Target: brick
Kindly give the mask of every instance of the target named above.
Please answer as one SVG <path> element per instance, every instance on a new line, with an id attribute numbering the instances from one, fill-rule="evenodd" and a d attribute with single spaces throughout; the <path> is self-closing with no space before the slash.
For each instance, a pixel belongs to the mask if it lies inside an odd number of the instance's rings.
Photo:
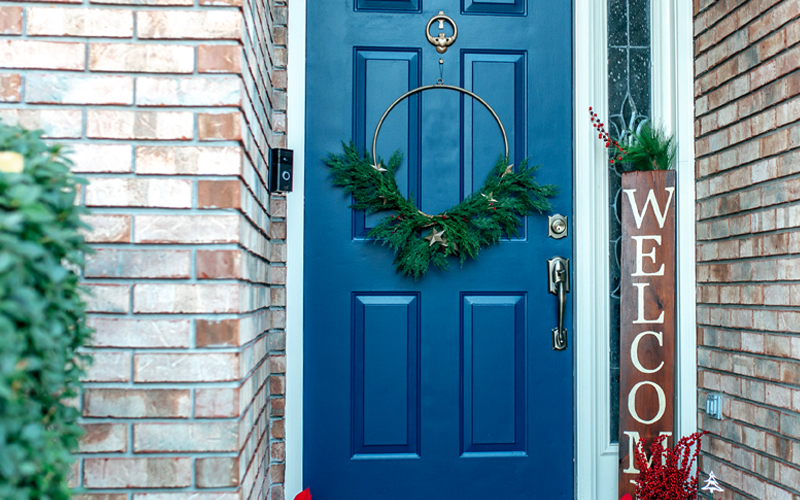
<path id="1" fill-rule="evenodd" d="M 785 48 L 785 34 L 783 31 L 779 31 L 770 36 L 757 45 L 758 49 L 759 59 L 763 61 L 768 59 Z"/>
<path id="2" fill-rule="evenodd" d="M 236 243 L 239 239 L 239 215 L 189 215 L 185 216 L 173 215 L 136 215 L 136 229 L 134 239 L 136 243 Z"/>
<path id="3" fill-rule="evenodd" d="M 785 150 L 788 146 L 788 130 L 783 130 L 771 134 L 761 139 L 761 143 L 762 151 L 765 156 L 776 154 Z"/>
<path id="4" fill-rule="evenodd" d="M 0 9 L 0 34 L 5 35 L 18 35 L 22 34 L 22 22 L 23 8 L 14 6 L 2 6 Z"/>
<path id="5" fill-rule="evenodd" d="M 241 73 L 241 48 L 237 45 L 208 45 L 202 44 L 197 46 L 197 68 L 199 73 Z"/>
<path id="6" fill-rule="evenodd" d="M 238 445 L 238 422 L 227 422 L 191 423 L 141 423 L 133 425 L 133 447 L 135 452 L 228 452 L 237 451 Z"/>
<path id="7" fill-rule="evenodd" d="M 192 202 L 192 180 L 172 179 L 112 178 L 90 178 L 90 184 L 85 188 L 86 196 L 86 206 L 117 207 L 191 208 Z"/>
<path id="8" fill-rule="evenodd" d="M 86 373 L 82 380 L 90 382 L 126 382 L 130 380 L 131 376 L 131 355 L 127 352 L 103 351 L 97 351 L 92 353 L 92 364 L 87 368 Z"/>
<path id="9" fill-rule="evenodd" d="M 796 385 L 800 385 L 800 364 L 788 362 L 784 362 L 780 364 L 780 379 L 782 382 Z"/>
<path id="10" fill-rule="evenodd" d="M 44 133 L 43 138 L 80 138 L 83 120 L 82 111 L 77 109 L 0 109 L 0 119 L 6 125 L 12 126 L 18 125 L 31 130 L 42 129 Z M 2 57 L 2 50 L 0 46 L 0 57 Z"/>
<path id="11" fill-rule="evenodd" d="M 240 251 L 236 250 L 198 250 L 196 257 L 196 268 L 197 278 L 202 279 L 231 279 L 242 278 L 242 255 Z"/>
<path id="12" fill-rule="evenodd" d="M 177 284 L 161 283 L 157 284 L 137 283 L 134 287 L 134 312 L 139 313 L 231 313 L 240 312 L 240 289 L 238 284 Z"/>
<path id="13" fill-rule="evenodd" d="M 197 389 L 195 397 L 195 418 L 226 418 L 239 416 L 239 390 L 234 388 L 228 388 L 212 389 Z"/>
<path id="14" fill-rule="evenodd" d="M 750 88 L 755 89 L 772 81 L 778 76 L 777 66 L 775 61 L 771 61 L 755 69 L 750 75 Z"/>
<path id="15" fill-rule="evenodd" d="M 111 104 L 128 105 L 133 104 L 133 78 L 126 76 L 84 76 L 57 74 L 27 74 L 25 81 L 25 94 L 26 102 L 38 104 Z"/>
<path id="16" fill-rule="evenodd" d="M 196 319 L 196 341 L 197 347 L 212 347 L 239 346 L 239 339 L 240 324 L 239 319 L 210 320 Z"/>
<path id="17" fill-rule="evenodd" d="M 87 113 L 87 121 L 86 136 L 92 138 L 129 139 L 188 140 L 193 139 L 194 131 L 194 120 L 192 112 L 152 111 L 133 111 L 89 109 Z"/>
<path id="18" fill-rule="evenodd" d="M 226 140 L 241 140 L 242 120 L 240 113 L 236 112 L 232 113 L 198 113 L 198 136 L 201 141 Z"/>
<path id="19" fill-rule="evenodd" d="M 72 496 L 73 500 L 128 500 L 128 495 L 125 493 L 118 494 L 110 493 L 88 493 L 86 494 L 77 494 Z"/>
<path id="20" fill-rule="evenodd" d="M 135 493 L 132 500 L 241 500 L 241 495 L 237 492 L 217 492 L 201 493 L 195 492 L 173 493 L 160 493 Z M 273 495 L 272 500 L 283 500 L 277 498 Z"/>
<path id="21" fill-rule="evenodd" d="M 36 69 L 85 70 L 85 44 L 69 42 L 52 42 L 28 40 L 0 40 L 0 67 L 5 68 Z"/>
<path id="22" fill-rule="evenodd" d="M 116 144 L 73 143 L 68 145 L 72 152 L 71 157 L 74 163 L 71 171 L 77 173 L 126 173 L 132 171 L 132 153 L 133 149 L 132 145 Z"/>
<path id="23" fill-rule="evenodd" d="M 131 319 L 100 317 L 90 317 L 86 324 L 95 331 L 92 340 L 92 345 L 96 347 L 117 347 L 156 348 L 185 348 L 190 346 L 191 328 L 190 319 Z"/>
<path id="24" fill-rule="evenodd" d="M 136 150 L 136 158 L 137 172 L 143 174 L 152 174 L 171 175 L 178 174 L 201 175 L 237 175 L 241 172 L 242 155 L 239 147 L 193 147 L 157 146 L 139 146 Z"/>
<path id="25" fill-rule="evenodd" d="M 204 6 L 229 6 L 242 7 L 242 0 L 199 0 L 199 5 Z"/>
<path id="26" fill-rule="evenodd" d="M 204 353 L 182 354 L 161 353 L 157 354 L 137 353 L 134 357 L 134 382 L 220 382 L 237 380 L 239 376 L 239 359 L 236 353 Z"/>
<path id="27" fill-rule="evenodd" d="M 89 49 L 89 70 L 94 71 L 126 72 L 169 73 L 192 73 L 194 69 L 194 47 L 187 45 L 139 44 L 113 43 L 91 43 Z"/>
<path id="28" fill-rule="evenodd" d="M 86 268 L 84 273 L 87 278 L 189 278 L 191 263 L 191 252 L 187 250 L 157 250 L 145 249 L 139 250 L 117 249 L 97 249 L 94 255 L 87 256 Z"/>
<path id="29" fill-rule="evenodd" d="M 142 418 L 187 418 L 191 416 L 191 394 L 189 389 L 122 389 L 88 388 L 84 390 L 83 411 L 84 417 Z"/>
<path id="30" fill-rule="evenodd" d="M 137 81 L 136 104 L 142 106 L 237 106 L 241 104 L 241 80 L 237 77 L 139 77 Z"/>
<path id="31" fill-rule="evenodd" d="M 192 458 L 86 458 L 84 462 L 84 486 L 88 488 L 146 488 L 189 487 L 192 482 Z"/>
<path id="32" fill-rule="evenodd" d="M 189 6 L 193 5 L 193 0 L 90 0 L 91 3 L 98 4 L 128 5 L 141 6 Z"/>
<path id="33" fill-rule="evenodd" d="M 111 37 L 130 38 L 133 34 L 133 12 L 129 10 L 85 8 L 35 7 L 29 7 L 27 13 L 27 35 L 94 37 Z"/>
<path id="34" fill-rule="evenodd" d="M 72 489 L 77 488 L 80 484 L 80 474 L 79 461 L 75 460 L 69 467 L 67 475 L 67 486 Z"/>
<path id="35" fill-rule="evenodd" d="M 79 450 L 80 453 L 100 453 L 123 452 L 127 451 L 127 426 L 120 424 L 81 424 L 86 434 L 80 439 Z"/>
<path id="36" fill-rule="evenodd" d="M 0 102 L 21 102 L 21 96 L 20 89 L 21 87 L 21 75 L 17 74 L 6 74 L 0 73 Z"/>
<path id="37" fill-rule="evenodd" d="M 238 40 L 241 35 L 241 14 L 237 11 L 159 11 L 149 10 L 137 12 L 137 35 L 143 39 L 225 39 Z"/>
<path id="38" fill-rule="evenodd" d="M 200 180 L 198 183 L 198 208 L 230 208 L 241 209 L 241 183 L 237 180 L 223 180 L 219 181 L 215 180 Z"/>
<path id="39" fill-rule="evenodd" d="M 82 216 L 82 221 L 89 225 L 91 229 L 85 233 L 86 240 L 91 243 L 126 243 L 131 241 L 131 215 L 96 214 Z"/>
<path id="40" fill-rule="evenodd" d="M 198 488 L 217 488 L 238 486 L 239 482 L 239 461 L 238 457 L 209 457 L 196 459 L 196 480 Z"/>
<path id="41" fill-rule="evenodd" d="M 129 311 L 131 289 L 129 285 L 102 284 L 84 284 L 84 288 L 89 292 L 85 298 L 87 312 L 126 313 Z"/>

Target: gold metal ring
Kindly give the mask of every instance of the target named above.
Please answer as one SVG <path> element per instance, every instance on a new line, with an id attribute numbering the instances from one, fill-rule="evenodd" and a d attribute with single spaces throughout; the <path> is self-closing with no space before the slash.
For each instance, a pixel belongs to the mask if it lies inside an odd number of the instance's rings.
<path id="1" fill-rule="evenodd" d="M 428 40 L 436 49 L 438 53 L 445 53 L 448 47 L 455 42 L 458 34 L 458 29 L 454 20 L 441 11 L 439 13 L 433 16 L 428 22 L 426 26 L 426 35 Z M 444 32 L 440 32 L 437 37 L 433 37 L 430 33 L 430 28 L 435 21 L 438 21 L 440 30 L 444 29 L 444 21 L 448 22 L 453 26 L 454 32 L 452 36 L 446 36 Z"/>
<path id="2" fill-rule="evenodd" d="M 422 86 L 414 89 L 407 92 L 394 101 L 383 114 L 380 119 L 375 130 L 372 145 L 372 156 L 373 162 L 377 162 L 376 155 L 376 147 L 379 132 L 384 121 L 392 109 L 403 100 L 411 95 L 432 89 L 443 89 L 454 90 L 464 94 L 468 95 L 485 106 L 496 120 L 502 133 L 505 147 L 505 158 L 509 159 L 509 148 L 507 136 L 505 129 L 498 115 L 489 104 L 480 97 L 472 92 L 463 88 L 449 85 L 438 84 Z"/>

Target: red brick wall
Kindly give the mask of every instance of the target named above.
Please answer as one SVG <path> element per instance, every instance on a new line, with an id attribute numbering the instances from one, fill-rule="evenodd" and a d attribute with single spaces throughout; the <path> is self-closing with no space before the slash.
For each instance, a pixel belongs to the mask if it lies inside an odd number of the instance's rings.
<path id="1" fill-rule="evenodd" d="M 266 193 L 268 148 L 285 145 L 286 2 L 253 0 L 197 0 L 57 0 L 53 3 L 7 2 L 0 6 L 0 120 L 44 130 L 47 137 L 73 147 L 76 172 L 90 179 L 80 201 L 92 209 L 90 239 L 97 251 L 87 259 L 85 281 L 92 294 L 88 301 L 94 335 L 94 364 L 89 370 L 80 403 L 86 430 L 72 484 L 86 489 L 80 500 L 208 500 L 283 499 L 283 420 L 285 375 L 285 198 Z"/>
<path id="2" fill-rule="evenodd" d="M 695 0 L 695 115 L 697 196 L 698 401 L 702 409 L 707 392 L 720 392 L 725 396 L 724 419 L 720 421 L 698 412 L 699 427 L 712 433 L 705 441 L 701 465 L 703 471 L 713 470 L 728 491 L 714 498 L 790 500 L 800 494 L 800 307 L 800 184 L 800 0 Z"/>

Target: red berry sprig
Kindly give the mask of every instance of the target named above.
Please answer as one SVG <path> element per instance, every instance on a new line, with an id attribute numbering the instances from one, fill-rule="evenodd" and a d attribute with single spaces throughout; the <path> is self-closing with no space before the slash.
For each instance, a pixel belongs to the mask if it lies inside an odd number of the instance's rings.
<path id="1" fill-rule="evenodd" d="M 651 460 L 649 464 L 644 449 L 644 440 L 640 440 L 634 450 L 637 467 L 640 471 L 636 479 L 636 500 L 696 500 L 697 496 L 698 483 L 697 470 L 693 470 L 701 447 L 702 436 L 708 432 L 695 432 L 689 436 L 681 438 L 675 447 L 671 449 L 665 446 L 666 435 L 655 438 L 650 448 L 651 454 Z"/>
<path id="2" fill-rule="evenodd" d="M 589 113 L 593 127 L 597 129 L 598 133 L 598 139 L 603 140 L 607 149 L 612 147 L 617 151 L 614 156 L 610 160 L 610 164 L 614 164 L 616 158 L 618 161 L 623 159 L 623 155 L 628 152 L 615 140 L 611 137 L 609 133 L 605 130 L 604 125 L 599 119 L 597 114 L 593 112 L 593 107 L 589 106 Z"/>

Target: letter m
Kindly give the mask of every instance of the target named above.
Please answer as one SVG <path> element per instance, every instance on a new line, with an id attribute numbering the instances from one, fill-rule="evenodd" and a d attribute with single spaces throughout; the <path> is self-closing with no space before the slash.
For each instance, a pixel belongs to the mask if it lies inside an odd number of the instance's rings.
<path id="1" fill-rule="evenodd" d="M 628 447 L 629 465 L 627 469 L 623 470 L 623 473 L 628 474 L 638 474 L 641 472 L 636 468 L 635 459 L 635 450 L 641 438 L 639 432 L 633 431 L 626 431 L 622 432 L 628 437 Z M 644 450 L 648 468 L 652 463 L 653 456 L 647 457 L 647 450 Z M 672 432 L 666 432 L 662 431 L 658 436 L 672 436 Z"/>

